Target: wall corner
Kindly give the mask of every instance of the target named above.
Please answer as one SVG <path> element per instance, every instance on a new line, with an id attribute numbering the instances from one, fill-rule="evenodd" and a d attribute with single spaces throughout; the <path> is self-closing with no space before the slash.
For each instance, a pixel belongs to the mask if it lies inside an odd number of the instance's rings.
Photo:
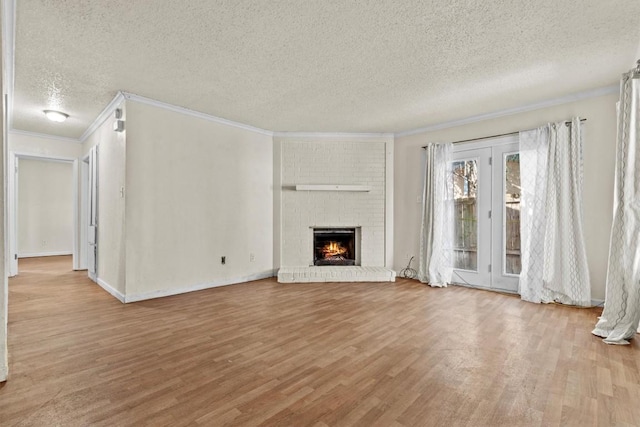
<path id="1" fill-rule="evenodd" d="M 276 275 L 281 265 L 281 239 L 282 235 L 281 230 L 282 225 L 281 220 L 282 178 L 282 143 L 280 138 L 272 137 L 273 151 L 273 268 Z"/>
<path id="2" fill-rule="evenodd" d="M 386 161 L 385 170 L 385 267 L 393 270 L 394 260 L 394 175 L 394 150 L 395 140 L 393 136 L 385 143 L 385 149 L 386 153 L 385 157 Z"/>

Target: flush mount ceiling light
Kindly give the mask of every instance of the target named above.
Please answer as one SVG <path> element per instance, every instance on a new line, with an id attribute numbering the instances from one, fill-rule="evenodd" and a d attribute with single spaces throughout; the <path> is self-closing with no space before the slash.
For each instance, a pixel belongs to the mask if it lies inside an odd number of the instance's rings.
<path id="1" fill-rule="evenodd" d="M 64 122 L 69 116 L 69 115 L 58 111 L 52 110 L 43 110 L 44 113 L 46 117 L 50 120 L 54 122 Z"/>

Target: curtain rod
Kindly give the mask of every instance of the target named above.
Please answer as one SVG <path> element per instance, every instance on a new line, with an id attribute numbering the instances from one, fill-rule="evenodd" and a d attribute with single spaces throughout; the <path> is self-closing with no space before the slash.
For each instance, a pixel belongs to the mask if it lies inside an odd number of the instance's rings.
<path id="1" fill-rule="evenodd" d="M 481 137 L 462 140 L 451 142 L 454 144 L 480 140 L 486 139 L 490 139 L 505 136 L 514 135 L 519 133 L 521 131 L 515 131 L 517 132 L 512 132 L 506 133 L 487 136 Z M 566 120 L 565 125 L 570 127 L 571 123 L 571 122 Z M 587 120 L 588 119 L 584 118 L 579 120 L 581 121 L 579 122 L 583 122 Z M 425 149 L 428 147 L 426 146 L 422 146 L 421 149 Z"/>

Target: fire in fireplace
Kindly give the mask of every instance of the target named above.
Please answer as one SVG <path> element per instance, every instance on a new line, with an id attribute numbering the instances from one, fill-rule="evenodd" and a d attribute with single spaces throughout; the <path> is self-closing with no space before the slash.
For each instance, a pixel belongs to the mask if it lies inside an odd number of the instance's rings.
<path id="1" fill-rule="evenodd" d="M 356 242 L 356 228 L 313 228 L 314 266 L 350 266 L 357 265 Z"/>

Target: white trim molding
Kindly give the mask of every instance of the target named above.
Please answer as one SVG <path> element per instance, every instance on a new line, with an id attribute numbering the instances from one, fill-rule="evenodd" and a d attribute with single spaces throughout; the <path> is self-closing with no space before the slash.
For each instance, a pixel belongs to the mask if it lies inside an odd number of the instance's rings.
<path id="1" fill-rule="evenodd" d="M 218 287 L 244 283 L 252 281 L 275 277 L 277 270 L 272 269 L 250 275 L 232 278 L 222 279 L 216 280 L 212 282 L 197 284 L 185 287 L 177 288 L 173 288 L 142 293 L 130 295 L 126 295 L 125 300 L 126 303 L 134 302 L 157 298 L 181 294 L 208 289 Z"/>
<path id="2" fill-rule="evenodd" d="M 264 135 L 271 136 L 275 134 L 271 131 L 242 123 L 218 117 L 179 106 L 167 103 L 127 92 L 122 92 L 124 98 L 130 101 L 145 104 L 182 114 L 229 126 Z"/>
<path id="3" fill-rule="evenodd" d="M 561 97 L 521 106 L 477 115 L 455 120 L 443 122 L 419 128 L 396 133 L 395 137 L 402 137 L 470 124 L 502 117 L 541 109 L 577 101 L 616 93 L 620 90 L 618 84 L 604 87 L 576 93 Z"/>
<path id="4" fill-rule="evenodd" d="M 125 98 L 122 92 L 118 92 L 114 98 L 111 101 L 101 112 L 92 123 L 84 132 L 79 139 L 80 142 L 83 143 L 104 123 L 106 119 L 110 117 L 117 108 L 121 105 Z"/>
<path id="5" fill-rule="evenodd" d="M 46 252 L 28 253 L 19 253 L 18 256 L 19 259 L 24 258 L 45 257 L 52 256 L 64 256 L 73 255 L 73 251 L 54 251 L 50 252 Z"/>
<path id="6" fill-rule="evenodd" d="M 70 142 L 80 144 L 82 141 L 73 138 L 41 133 L 22 130 L 16 129 L 9 130 L 9 134 L 14 135 L 22 135 L 30 137 L 41 138 L 53 140 L 57 140 L 66 142 Z"/>
<path id="7" fill-rule="evenodd" d="M 113 287 L 103 280 L 99 278 L 98 278 L 96 282 L 100 287 L 120 301 L 120 302 L 125 303 L 125 295 Z"/>
<path id="8" fill-rule="evenodd" d="M 8 367 L 6 366 L 0 366 L 0 382 L 4 382 L 7 380 L 8 374 Z M 5 355 L 1 355 L 0 357 L 2 357 Z"/>
<path id="9" fill-rule="evenodd" d="M 611 85 L 521 106 L 434 124 L 419 128 L 396 132 L 369 133 L 365 132 L 315 132 L 273 131 L 230 120 L 127 92 L 119 92 L 78 139 L 14 129 L 9 125 L 9 132 L 13 133 L 80 143 L 84 143 L 87 139 L 120 105 L 124 99 L 131 101 L 153 106 L 186 115 L 276 138 L 288 138 L 306 140 L 321 139 L 342 140 L 384 138 L 397 138 L 479 122 L 582 100 L 616 93 L 619 89 L 618 85 Z M 11 67 L 7 67 L 7 79 L 13 79 L 13 62 L 10 62 Z M 12 105 L 12 84 L 8 89 L 9 101 Z M 13 52 L 8 53 L 5 50 L 5 61 L 9 61 L 8 56 L 13 57 Z M 6 1 L 4 10 L 11 9 L 7 4 L 15 1 Z M 5 14 L 3 18 L 5 24 L 8 19 Z M 10 116 L 13 108 L 10 106 L 8 112 Z M 6 40 L 7 45 L 10 40 Z"/>

